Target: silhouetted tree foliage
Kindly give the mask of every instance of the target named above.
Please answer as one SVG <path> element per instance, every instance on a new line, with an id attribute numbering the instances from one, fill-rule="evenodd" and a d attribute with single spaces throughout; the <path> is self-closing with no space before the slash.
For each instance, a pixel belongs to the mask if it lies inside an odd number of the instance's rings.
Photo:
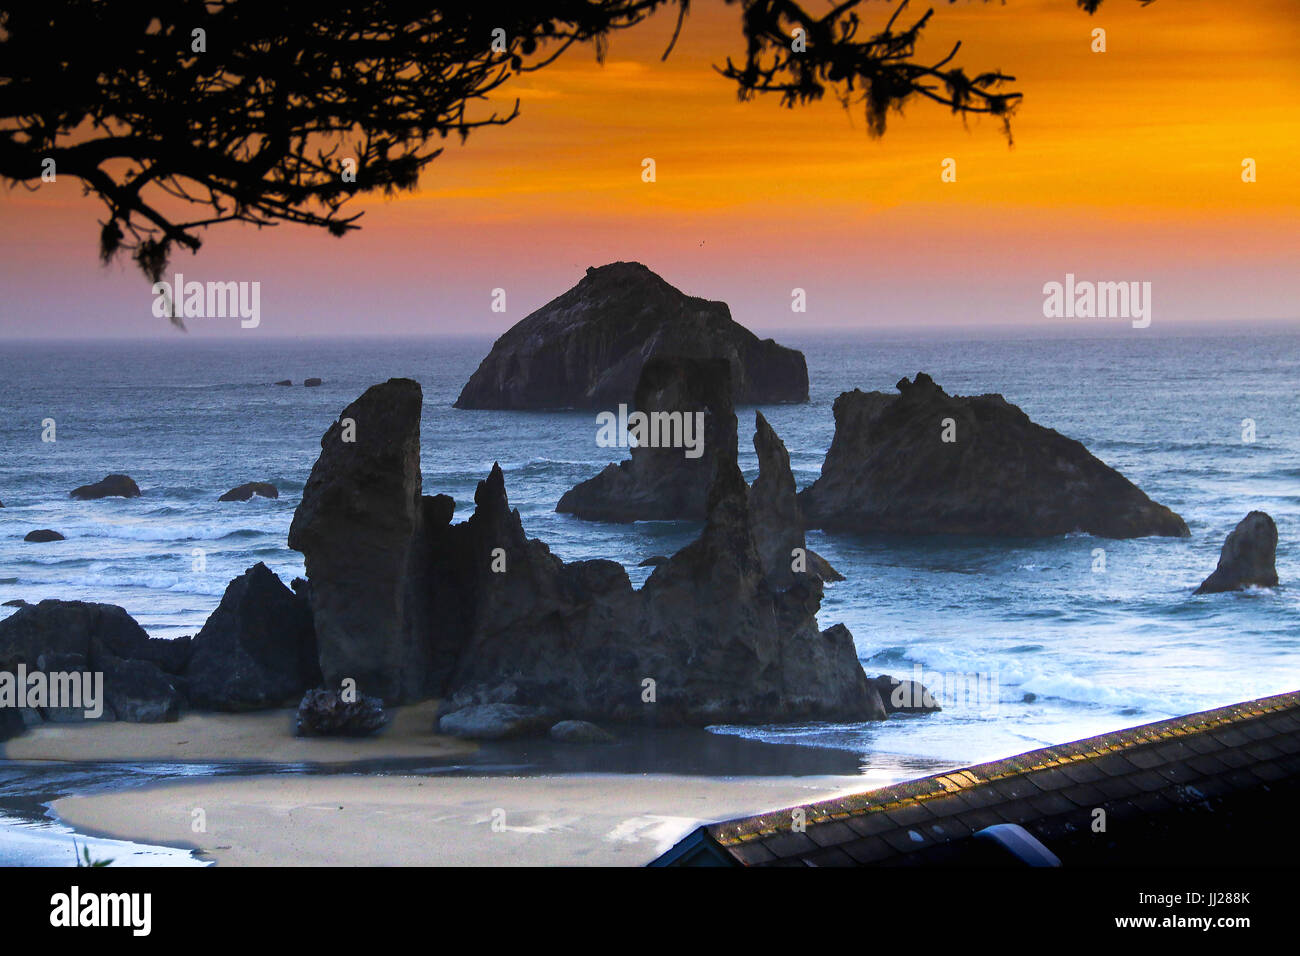
<path id="1" fill-rule="evenodd" d="M 475 129 L 509 123 L 518 113 L 518 100 L 504 113 L 484 102 L 514 76 L 542 69 L 574 44 L 591 44 L 602 61 L 609 35 L 641 22 L 662 7 L 675 8 L 676 25 L 666 58 L 682 29 L 691 0 L 468 0 L 434 3 L 409 0 L 0 0 L 0 175 L 14 183 L 38 182 L 51 159 L 58 175 L 74 176 L 108 209 L 99 239 L 104 262 L 125 251 L 156 281 L 176 248 L 198 250 L 200 230 L 221 222 L 242 221 L 262 227 L 289 222 L 325 228 L 337 236 L 356 228 L 357 216 L 342 213 L 349 198 L 359 191 L 412 189 L 449 135 L 464 139 Z M 888 113 L 918 96 L 946 105 L 956 114 L 989 113 L 1006 123 L 1022 94 L 1004 89 L 1015 78 L 994 70 L 970 75 L 952 64 L 961 44 L 934 63 L 918 61 L 915 46 L 933 11 L 910 16 L 904 0 L 866 26 L 864 0 L 845 0 L 814 14 L 807 0 L 726 0 L 740 9 L 745 55 L 718 68 L 743 98 L 774 92 L 790 107 L 833 95 L 864 107 L 871 135 L 883 134 Z M 341 176 L 343 159 L 355 160 L 355 182 Z M 1077 0 L 1091 14 L 1102 0 Z M 194 219 L 176 212 L 201 209 Z"/>

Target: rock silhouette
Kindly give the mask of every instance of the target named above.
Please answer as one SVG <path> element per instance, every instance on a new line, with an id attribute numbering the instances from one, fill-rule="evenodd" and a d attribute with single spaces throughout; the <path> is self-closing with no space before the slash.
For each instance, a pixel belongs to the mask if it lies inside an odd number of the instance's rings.
<path id="1" fill-rule="evenodd" d="M 829 531 L 908 534 L 956 534 L 1037 537 L 1082 531 L 1103 537 L 1188 536 L 1183 518 L 1152 500 L 1120 474 L 1091 455 L 1082 444 L 1031 421 L 1025 413 L 996 394 L 968 397 L 950 396 L 922 372 L 912 381 L 901 379 L 898 396 L 856 390 L 839 395 L 834 405 L 836 432 L 819 478 L 798 496 L 808 526 Z"/>
<path id="2" fill-rule="evenodd" d="M 420 389 L 414 381 L 394 380 L 369 390 L 343 413 L 357 422 L 355 446 L 342 444 L 338 422 L 327 433 L 291 529 L 290 544 L 304 552 L 325 684 L 352 676 L 360 690 L 390 700 L 436 695 L 444 697 L 443 724 L 458 731 L 506 718 L 542 732 L 560 719 L 646 721 L 663 725 L 789 719 L 880 719 L 886 712 L 857 659 L 851 634 L 842 625 L 819 631 L 816 620 L 823 583 L 811 573 L 792 573 L 785 588 L 770 583 L 757 549 L 750 514 L 750 493 L 736 462 L 734 440 L 716 463 L 708 493 L 705 525 L 699 539 L 657 566 L 640 592 L 633 589 L 621 564 L 603 559 L 564 563 L 541 541 L 529 538 L 508 499 L 503 471 L 496 465 L 475 490 L 475 511 L 466 521 L 453 525 L 454 502 L 445 495 L 420 497 L 419 445 Z"/>
<path id="3" fill-rule="evenodd" d="M 1275 562 L 1278 534 L 1275 522 L 1266 512 L 1252 510 L 1227 536 L 1215 571 L 1203 581 L 1194 594 L 1215 593 L 1243 589 L 1250 586 L 1273 587 L 1278 584 Z"/>
<path id="4" fill-rule="evenodd" d="M 753 442 L 759 463 L 759 472 L 750 489 L 749 501 L 755 543 L 770 583 L 777 588 L 789 587 L 796 579 L 795 568 L 800 565 L 824 581 L 845 580 L 824 558 L 807 548 L 802 514 L 798 502 L 787 449 L 761 413 L 756 410 Z"/>
<path id="5" fill-rule="evenodd" d="M 24 537 L 24 542 L 43 543 L 65 540 L 65 536 L 58 532 L 50 529 L 42 529 L 29 532 Z"/>
<path id="6" fill-rule="evenodd" d="M 804 355 L 768 339 L 763 341 L 732 319 L 727 305 L 685 295 L 640 263 L 617 262 L 589 269 L 576 286 L 526 317 L 501 336 L 462 390 L 455 407 L 465 409 L 513 409 L 580 408 L 616 410 L 619 403 L 631 403 L 644 364 L 656 355 L 727 359 L 735 403 L 803 402 L 808 399 L 808 378 Z"/>
<path id="7" fill-rule="evenodd" d="M 554 510 L 590 520 L 630 523 L 639 520 L 705 520 L 707 493 L 719 461 L 733 455 L 736 444 L 736 419 L 731 400 L 730 367 L 725 360 L 674 357 L 651 358 L 643 367 L 637 387 L 633 408 L 657 423 L 653 431 L 683 436 L 687 430 L 701 443 L 698 457 L 688 457 L 686 447 L 633 446 L 629 459 L 607 466 L 602 472 L 570 489 L 562 497 Z M 701 421 L 703 431 L 695 432 Z"/>
<path id="8" fill-rule="evenodd" d="M 92 484 L 80 486 L 69 493 L 70 497 L 81 500 L 93 500 L 108 497 L 120 497 L 131 498 L 140 496 L 141 492 L 135 481 L 125 474 L 110 474 L 100 481 Z"/>
<path id="9" fill-rule="evenodd" d="M 345 700 L 337 690 L 316 687 L 303 695 L 296 714 L 295 733 L 300 736 L 367 736 L 381 730 L 388 721 L 388 716 L 378 698 L 360 695 L 354 700 Z"/>
<path id="10" fill-rule="evenodd" d="M 370 388 L 341 414 L 355 423 L 355 442 L 345 442 L 342 421 L 336 421 L 321 439 L 321 454 L 311 472 L 290 527 L 288 545 L 304 554 L 323 682 L 330 687 L 352 678 L 364 692 L 391 702 L 418 699 L 429 692 L 430 664 L 423 635 L 414 634 L 408 599 L 410 555 L 422 521 L 419 427 L 422 390 L 410 379 L 393 379 Z"/>
<path id="11" fill-rule="evenodd" d="M 239 711 L 281 706 L 299 700 L 304 691 L 321 681 L 311 615 L 307 601 L 293 592 L 264 564 L 260 562 L 229 583 L 219 605 L 193 640 L 185 672 L 188 699 L 195 707 L 221 711 Z"/>
<path id="12" fill-rule="evenodd" d="M 218 502 L 247 501 L 256 495 L 264 498 L 277 499 L 279 495 L 278 490 L 274 484 L 266 482 L 248 482 L 231 489 L 218 498 Z"/>
<path id="13" fill-rule="evenodd" d="M 22 607 L 0 623 L 0 670 L 13 674 L 20 663 L 30 671 L 103 674 L 103 719 L 143 722 L 175 721 L 184 702 L 182 672 L 189 654 L 190 639 L 165 640 L 153 639 L 120 607 L 102 604 L 48 600 Z M 28 708 L 22 715 L 24 726 L 46 721 L 83 721 L 85 708 L 54 707 Z"/>

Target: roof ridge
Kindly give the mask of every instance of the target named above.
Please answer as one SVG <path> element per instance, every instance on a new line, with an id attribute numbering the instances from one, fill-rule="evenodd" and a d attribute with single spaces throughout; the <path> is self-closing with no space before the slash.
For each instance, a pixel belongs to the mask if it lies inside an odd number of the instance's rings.
<path id="1" fill-rule="evenodd" d="M 806 826 L 897 810 L 1011 778 L 1127 752 L 1252 721 L 1269 714 L 1300 708 L 1300 691 L 1293 691 L 1140 725 L 943 772 L 845 796 L 799 805 L 805 811 L 802 823 Z M 733 846 L 793 829 L 792 807 L 751 817 L 718 822 L 704 827 L 718 844 Z M 886 795 L 885 803 L 874 803 L 865 799 L 874 795 Z"/>

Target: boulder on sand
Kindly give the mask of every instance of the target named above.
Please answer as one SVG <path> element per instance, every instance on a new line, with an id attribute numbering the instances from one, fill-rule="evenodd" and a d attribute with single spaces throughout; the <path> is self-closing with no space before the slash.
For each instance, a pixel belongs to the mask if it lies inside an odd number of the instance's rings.
<path id="1" fill-rule="evenodd" d="M 120 497 L 131 498 L 140 496 L 141 492 L 135 481 L 125 474 L 110 474 L 100 481 L 95 483 L 78 487 L 69 493 L 70 497 L 80 500 L 93 500 L 108 497 Z"/>
<path id="2" fill-rule="evenodd" d="M 1224 592 L 1243 589 L 1250 586 L 1273 587 L 1278 584 L 1275 562 L 1278 533 L 1274 520 L 1265 512 L 1253 511 L 1240 521 L 1226 539 L 1215 571 L 1196 589 L 1195 594 Z"/>
<path id="3" fill-rule="evenodd" d="M 644 365 L 652 357 L 673 355 L 724 359 L 729 363 L 735 403 L 804 402 L 809 397 L 805 356 L 770 339 L 762 340 L 733 320 L 726 304 L 685 295 L 643 265 L 633 262 L 617 262 L 589 270 L 576 286 L 521 320 L 496 340 L 490 352 L 466 384 L 454 406 L 463 409 L 515 409 L 578 408 L 616 410 L 619 404 L 631 403 Z"/>
<path id="4" fill-rule="evenodd" d="M 223 711 L 239 711 L 281 706 L 299 699 L 305 690 L 321 682 L 311 613 L 306 600 L 289 589 L 264 563 L 258 563 L 230 582 L 221 601 L 192 642 L 192 648 L 184 674 L 191 704 L 199 708 Z"/>
<path id="5" fill-rule="evenodd" d="M 607 466 L 603 471 L 566 491 L 554 510 L 585 519 L 629 523 L 640 520 L 705 520 L 707 494 L 719 461 L 735 455 L 736 420 L 732 405 L 729 366 L 725 360 L 659 357 L 645 363 L 636 390 L 634 408 L 646 421 L 645 443 L 631 447 L 629 460 Z M 685 447 L 687 437 L 693 447 Z"/>
<path id="6" fill-rule="evenodd" d="M 34 530 L 26 534 L 24 538 L 24 542 L 43 543 L 65 540 L 65 537 L 60 533 L 56 531 L 48 529 L 41 529 L 39 530 Z"/>
<path id="7" fill-rule="evenodd" d="M 999 395 L 950 396 L 922 372 L 912 381 L 901 379 L 897 396 L 855 390 L 841 394 L 834 403 L 835 434 L 820 477 L 798 496 L 807 526 L 836 532 L 1040 537 L 1080 531 L 1103 537 L 1188 536 L 1183 518 L 1152 500 L 1119 473 L 1092 456 L 1082 444 L 1039 425 Z"/>
<path id="8" fill-rule="evenodd" d="M 274 383 L 277 386 L 289 386 L 293 385 L 292 380 L 285 379 L 287 380 L 281 380 Z"/>
<path id="9" fill-rule="evenodd" d="M 410 555 L 422 521 L 419 425 L 423 391 L 410 379 L 393 379 L 369 389 L 347 408 L 321 439 L 321 453 L 304 488 L 289 531 L 288 545 L 304 555 L 323 683 L 331 687 L 353 678 L 359 691 L 395 703 L 426 697 L 432 692 L 427 639 L 412 619 L 408 597 Z M 344 442 L 342 418 L 355 422 L 355 442 Z"/>
<path id="10" fill-rule="evenodd" d="M 275 499 L 279 497 L 278 490 L 274 484 L 266 482 L 248 482 L 231 489 L 218 498 L 218 502 L 243 501 L 250 500 L 254 495 L 266 498 Z"/>
<path id="11" fill-rule="evenodd" d="M 381 730 L 389 718 L 378 698 L 360 695 L 354 700 L 345 700 L 339 691 L 328 688 L 317 688 L 307 691 L 303 696 L 296 713 L 295 732 L 298 736 L 368 736 Z"/>
<path id="12" fill-rule="evenodd" d="M 322 379 L 315 377 L 305 379 L 303 383 L 305 387 L 318 387 L 322 385 Z"/>

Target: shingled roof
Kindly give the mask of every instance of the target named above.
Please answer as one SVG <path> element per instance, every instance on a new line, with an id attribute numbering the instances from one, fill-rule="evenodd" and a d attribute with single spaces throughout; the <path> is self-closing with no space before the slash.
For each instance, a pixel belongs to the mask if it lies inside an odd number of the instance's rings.
<path id="1" fill-rule="evenodd" d="M 1068 865 L 1165 863 L 1287 863 L 1298 842 L 1295 813 L 1300 795 L 1300 693 L 1296 691 L 1152 723 L 805 806 L 801 828 L 794 808 L 699 827 L 651 865 L 805 866 L 899 865 L 984 862 L 973 834 L 994 824 L 1020 824 Z"/>

